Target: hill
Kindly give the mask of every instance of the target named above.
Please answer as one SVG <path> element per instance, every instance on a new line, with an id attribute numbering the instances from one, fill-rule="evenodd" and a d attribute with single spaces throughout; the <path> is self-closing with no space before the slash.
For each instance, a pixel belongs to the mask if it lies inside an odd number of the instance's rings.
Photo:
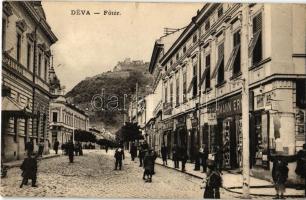
<path id="1" fill-rule="evenodd" d="M 148 89 L 152 81 L 152 77 L 148 70 L 149 63 L 141 61 L 132 61 L 129 59 L 125 59 L 124 61 L 120 62 L 115 66 L 113 71 L 105 72 L 92 77 L 88 77 L 80 82 L 70 91 L 66 95 L 67 99 L 81 108 L 88 111 L 91 125 L 100 128 L 104 128 L 114 133 L 123 125 L 124 115 L 125 111 L 123 109 L 128 107 L 130 101 L 136 90 L 136 82 L 139 86 L 139 96 L 144 96 L 149 92 Z"/>

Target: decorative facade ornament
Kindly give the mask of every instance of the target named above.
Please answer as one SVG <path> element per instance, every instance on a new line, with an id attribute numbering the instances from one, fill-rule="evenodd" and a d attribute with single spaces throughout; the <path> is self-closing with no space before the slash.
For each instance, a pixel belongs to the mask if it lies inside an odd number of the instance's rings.
<path id="1" fill-rule="evenodd" d="M 47 50 L 44 52 L 46 56 L 51 57 L 51 51 L 49 50 Z"/>
<path id="2" fill-rule="evenodd" d="M 47 47 L 45 43 L 40 43 L 42 44 L 38 44 L 38 46 L 42 51 L 46 51 L 47 49 Z"/>
<path id="3" fill-rule="evenodd" d="M 33 32 L 29 33 L 26 34 L 28 39 L 33 42 L 34 42 L 36 37 L 35 38 L 35 33 Z"/>
<path id="4" fill-rule="evenodd" d="M 3 12 L 8 16 L 14 15 L 13 14 L 12 8 L 9 2 L 3 2 Z"/>
<path id="5" fill-rule="evenodd" d="M 18 28 L 23 32 L 25 32 L 26 31 L 28 27 L 24 19 L 20 20 L 19 19 L 16 23 L 17 28 Z"/>

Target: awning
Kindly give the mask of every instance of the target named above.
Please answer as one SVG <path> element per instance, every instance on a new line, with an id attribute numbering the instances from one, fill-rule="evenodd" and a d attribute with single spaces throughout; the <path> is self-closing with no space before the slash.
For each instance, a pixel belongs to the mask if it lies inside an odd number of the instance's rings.
<path id="1" fill-rule="evenodd" d="M 216 75 L 221 64 L 223 59 L 224 59 L 224 54 L 222 54 L 219 58 L 215 68 L 212 74 L 212 78 L 214 78 Z"/>
<path id="2" fill-rule="evenodd" d="M 260 34 L 261 32 L 261 30 L 257 31 L 257 32 L 253 34 L 253 39 L 251 41 L 248 49 L 249 57 L 251 57 L 251 55 L 252 55 L 257 42 Z"/>
<path id="3" fill-rule="evenodd" d="M 22 106 L 17 102 L 13 99 L 7 96 L 3 97 L 2 98 L 2 114 L 5 115 L 13 117 L 22 117 L 20 118 L 26 117 L 30 117 L 34 116 L 31 111 L 27 108 Z"/>
<path id="4" fill-rule="evenodd" d="M 201 77 L 200 81 L 199 86 L 202 86 L 203 83 L 209 70 L 208 71 L 209 67 L 206 67 Z"/>
<path id="5" fill-rule="evenodd" d="M 236 45 L 233 50 L 230 56 L 227 64 L 225 69 L 226 71 L 231 70 L 232 70 L 234 63 L 235 60 L 240 47 L 240 43 L 239 45 Z"/>

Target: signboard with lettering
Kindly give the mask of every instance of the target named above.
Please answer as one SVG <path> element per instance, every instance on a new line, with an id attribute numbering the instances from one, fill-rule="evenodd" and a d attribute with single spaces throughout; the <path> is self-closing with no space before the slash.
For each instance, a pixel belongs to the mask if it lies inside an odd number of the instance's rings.
<path id="1" fill-rule="evenodd" d="M 215 103 L 208 106 L 208 114 L 215 113 L 219 117 L 223 117 L 241 113 L 241 94 L 234 96 L 217 102 L 217 107 Z"/>

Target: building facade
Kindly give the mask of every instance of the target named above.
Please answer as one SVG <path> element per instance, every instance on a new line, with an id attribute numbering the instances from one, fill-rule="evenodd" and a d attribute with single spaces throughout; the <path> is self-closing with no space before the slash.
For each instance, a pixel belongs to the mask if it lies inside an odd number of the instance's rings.
<path id="1" fill-rule="evenodd" d="M 51 95 L 49 85 L 49 71 L 51 52 L 49 47 L 57 41 L 56 37 L 48 24 L 40 1 L 32 2 L 13 2 L 3 1 L 2 24 L 2 119 L 2 133 L 1 137 L 2 143 L 2 157 L 3 161 L 9 161 L 23 158 L 25 154 L 25 143 L 29 140 L 33 140 L 35 149 L 37 148 L 36 144 L 40 142 L 44 142 L 44 147 L 45 153 L 47 153 L 49 144 L 48 135 L 49 119 L 49 103 Z"/>
<path id="2" fill-rule="evenodd" d="M 51 140 L 53 145 L 56 139 L 61 144 L 65 143 L 72 139 L 73 139 L 74 130 L 89 131 L 89 118 L 87 114 L 82 110 L 73 104 L 69 104 L 63 95 L 59 95 L 59 96 L 51 101 L 50 106 L 50 124 Z"/>
<path id="3" fill-rule="evenodd" d="M 162 133 L 162 141 L 171 149 L 175 144 L 186 148 L 189 159 L 193 161 L 200 145 L 204 144 L 208 146 L 210 154 L 220 147 L 224 148 L 223 159 L 223 167 L 229 169 L 238 169 L 242 167 L 242 130 L 241 97 L 243 81 L 242 67 L 247 67 L 249 80 L 250 130 L 250 158 L 253 175 L 259 176 L 270 179 L 271 163 L 268 158 L 271 153 L 282 152 L 282 154 L 293 155 L 300 149 L 305 142 L 305 111 L 306 105 L 305 98 L 306 72 L 305 63 L 306 53 L 305 49 L 306 27 L 306 6 L 296 4 L 249 4 L 245 7 L 240 4 L 232 4 L 206 3 L 165 53 L 158 60 L 161 69 L 162 97 L 162 107 L 161 112 Z M 294 163 L 289 163 L 289 178 L 295 178 Z M 244 19 L 247 25 L 243 26 Z M 243 13 L 248 13 L 247 17 Z"/>

